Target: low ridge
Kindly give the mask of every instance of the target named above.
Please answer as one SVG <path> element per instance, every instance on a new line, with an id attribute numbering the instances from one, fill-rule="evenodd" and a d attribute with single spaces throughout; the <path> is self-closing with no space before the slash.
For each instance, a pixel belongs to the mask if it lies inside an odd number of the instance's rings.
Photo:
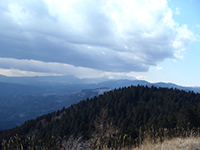
<path id="1" fill-rule="evenodd" d="M 113 148 L 117 149 L 126 148 L 132 148 L 140 146 L 147 139 L 154 143 L 158 141 L 162 142 L 166 139 L 170 139 L 176 137 L 187 137 L 191 135 L 195 136 L 199 136 L 200 130 L 200 94 L 189 91 L 190 92 L 183 91 L 183 90 L 163 88 L 138 86 L 131 86 L 113 90 L 100 95 L 100 96 L 84 100 L 65 109 L 59 110 L 39 117 L 34 120 L 30 120 L 26 122 L 21 126 L 9 130 L 1 131 L 0 138 L 2 144 L 2 148 L 7 149 L 59 149 L 106 149 Z"/>

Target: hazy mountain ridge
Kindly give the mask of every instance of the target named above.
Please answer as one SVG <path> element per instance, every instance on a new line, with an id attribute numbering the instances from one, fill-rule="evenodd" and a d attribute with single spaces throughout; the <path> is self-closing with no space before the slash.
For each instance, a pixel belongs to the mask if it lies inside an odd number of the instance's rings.
<path id="1" fill-rule="evenodd" d="M 70 89 L 69 86 L 73 89 L 72 92 L 77 91 L 83 89 L 91 89 L 105 87 L 112 88 L 112 89 L 126 86 L 135 85 L 144 85 L 151 86 L 153 85 L 157 87 L 177 88 L 189 91 L 200 92 L 200 86 L 193 87 L 189 87 L 177 85 L 173 83 L 157 82 L 159 83 L 151 83 L 144 80 L 140 80 L 118 79 L 98 78 L 84 78 L 80 79 L 72 75 L 60 76 L 46 76 L 26 77 L 8 77 L 1 75 L 0 76 L 0 82 L 6 83 L 10 83 L 23 85 L 27 85 L 45 88 L 49 89 L 52 88 L 51 92 L 60 86 L 62 87 L 58 89 L 60 90 L 63 88 L 67 88 L 66 93 Z M 80 88 L 76 87 L 80 85 Z"/>

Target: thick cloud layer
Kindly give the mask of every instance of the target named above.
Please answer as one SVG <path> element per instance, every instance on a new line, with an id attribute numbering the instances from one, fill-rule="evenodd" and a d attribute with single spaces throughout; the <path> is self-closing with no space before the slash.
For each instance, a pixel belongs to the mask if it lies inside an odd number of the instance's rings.
<path id="1" fill-rule="evenodd" d="M 103 0 L 99 1 L 89 0 L 75 0 L 71 1 L 61 0 L 46 0 L 42 1 L 28 0 L 18 0 L 14 1 L 10 0 L 0 0 L 0 53 L 1 61 L 0 68 L 11 68 L 39 72 L 45 72 L 49 70 L 56 73 L 63 73 L 64 65 L 72 66 L 79 71 L 84 68 L 94 70 L 114 72 L 148 71 L 149 66 L 155 66 L 160 62 L 168 58 L 179 59 L 183 57 L 182 52 L 187 48 L 188 42 L 195 39 L 194 34 L 188 30 L 186 25 L 178 25 L 172 18 L 172 11 L 168 6 L 166 0 L 143 0 L 137 1 L 123 0 Z M 37 62 L 49 62 L 44 64 L 49 64 L 41 66 L 31 64 Z M 20 62 L 18 65 L 8 62 L 12 59 Z M 53 69 L 57 62 L 60 67 Z"/>

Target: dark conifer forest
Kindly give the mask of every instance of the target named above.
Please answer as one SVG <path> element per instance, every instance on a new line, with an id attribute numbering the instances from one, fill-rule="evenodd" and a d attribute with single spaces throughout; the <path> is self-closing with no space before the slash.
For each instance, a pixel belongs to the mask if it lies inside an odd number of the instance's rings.
<path id="1" fill-rule="evenodd" d="M 24 149 L 59 149 L 64 146 L 62 144 L 72 138 L 74 139 L 82 136 L 82 140 L 88 141 L 92 138 L 100 139 L 102 143 L 107 144 L 107 147 L 112 147 L 137 146 L 137 144 L 142 142 L 148 136 L 153 140 L 158 137 L 162 141 L 164 136 L 171 138 L 180 136 L 184 137 L 192 130 L 195 134 L 199 134 L 200 120 L 200 94 L 192 92 L 186 92 L 182 90 L 174 89 L 152 87 L 136 86 L 130 86 L 116 89 L 93 98 L 84 100 L 67 108 L 38 117 L 34 120 L 30 120 L 24 123 L 22 126 L 0 132 L 0 138 L 2 145 L 2 147 L 6 149 L 20 147 Z M 121 140 L 116 141 L 116 137 Z M 93 148 L 95 148 L 95 143 L 93 143 Z"/>

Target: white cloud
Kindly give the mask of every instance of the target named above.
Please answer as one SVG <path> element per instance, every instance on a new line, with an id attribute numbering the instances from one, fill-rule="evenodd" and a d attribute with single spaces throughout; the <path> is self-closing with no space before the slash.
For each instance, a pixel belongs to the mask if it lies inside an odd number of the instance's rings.
<path id="1" fill-rule="evenodd" d="M 186 51 L 184 50 L 188 47 L 189 41 L 188 43 L 188 39 L 190 39 L 190 41 L 195 41 L 197 40 L 197 36 L 196 36 L 186 27 L 188 26 L 184 24 L 184 25 L 176 29 L 177 32 L 175 40 L 173 42 L 173 46 L 176 50 L 174 54 L 175 57 L 179 59 L 182 59 L 183 57 L 183 51 Z"/>
<path id="2" fill-rule="evenodd" d="M 117 72 L 118 73 L 114 72 L 116 73 L 110 72 L 104 72 L 103 76 L 109 79 L 126 79 L 135 80 L 136 79 L 133 75 L 129 73 L 125 73 Z"/>
<path id="3" fill-rule="evenodd" d="M 140 80 L 144 80 L 148 77 L 142 75 L 141 76 L 137 76 L 136 79 Z"/>
<path id="4" fill-rule="evenodd" d="M 27 77 L 42 76 L 61 76 L 61 74 L 49 73 L 43 73 L 39 72 L 27 71 L 15 69 L 11 68 L 12 69 L 6 69 L 0 68 L 0 75 L 2 75 L 12 77 L 24 77 L 22 76 L 26 77 L 29 76 Z"/>
<path id="5" fill-rule="evenodd" d="M 162 70 L 163 68 L 164 67 L 156 66 L 156 70 Z"/>
<path id="6" fill-rule="evenodd" d="M 189 41 L 195 40 L 195 35 L 188 29 L 186 25 L 179 25 L 173 20 L 172 11 L 167 4 L 167 0 L 143 0 L 137 1 L 123 0 L 104 0 L 100 1 L 88 0 L 75 0 L 71 1 L 61 0 L 47 0 L 41 1 L 29 0 L 13 1 L 9 0 L 0 2 L 0 20 L 2 20 L 0 26 L 0 44 L 2 48 L 0 54 L 1 58 L 14 58 L 9 64 L 7 61 L 7 66 L 0 65 L 0 68 L 11 68 L 36 72 L 46 72 L 66 74 L 70 72 L 78 76 L 86 76 L 91 74 L 102 77 L 102 73 L 107 72 L 120 73 L 148 71 L 150 66 L 155 66 L 167 58 L 178 59 L 183 57 L 183 51 L 187 48 Z M 17 63 L 10 63 L 15 60 Z"/>
<path id="7" fill-rule="evenodd" d="M 28 77 L 35 76 L 56 76 L 69 75 L 73 75 L 79 78 L 94 78 L 123 79 L 135 79 L 132 74 L 127 73 L 115 72 L 116 73 L 110 72 L 105 72 L 93 69 L 81 67 L 76 67 L 68 64 L 58 63 L 51 63 L 33 60 L 23 60 L 25 59 L 20 60 L 11 58 L 0 58 L 0 63 L 3 68 L 0 68 L 0 73 L 1 75 L 10 76 L 30 76 Z M 11 66 L 14 68 L 10 68 L 8 67 Z M 13 69 L 15 68 L 20 68 L 18 69 Z M 4 69 L 7 68 L 9 69 Z"/>
<path id="8" fill-rule="evenodd" d="M 74 67 L 76 66 L 60 63 L 51 63 L 33 60 L 29 60 L 25 59 L 20 60 L 11 58 L 0 58 L 0 62 L 1 66 L 0 74 L 10 76 L 14 76 L 15 73 L 17 77 L 18 76 L 33 76 L 38 74 L 38 76 L 53 75 L 74 75 L 80 78 L 90 78 L 101 77 L 103 76 L 103 72 L 96 70 L 88 68 L 78 67 Z M 9 68 L 9 66 L 12 66 L 12 68 Z M 8 68 L 9 69 L 4 69 L 4 68 Z M 14 68 L 18 68 L 19 69 L 14 69 Z"/>

